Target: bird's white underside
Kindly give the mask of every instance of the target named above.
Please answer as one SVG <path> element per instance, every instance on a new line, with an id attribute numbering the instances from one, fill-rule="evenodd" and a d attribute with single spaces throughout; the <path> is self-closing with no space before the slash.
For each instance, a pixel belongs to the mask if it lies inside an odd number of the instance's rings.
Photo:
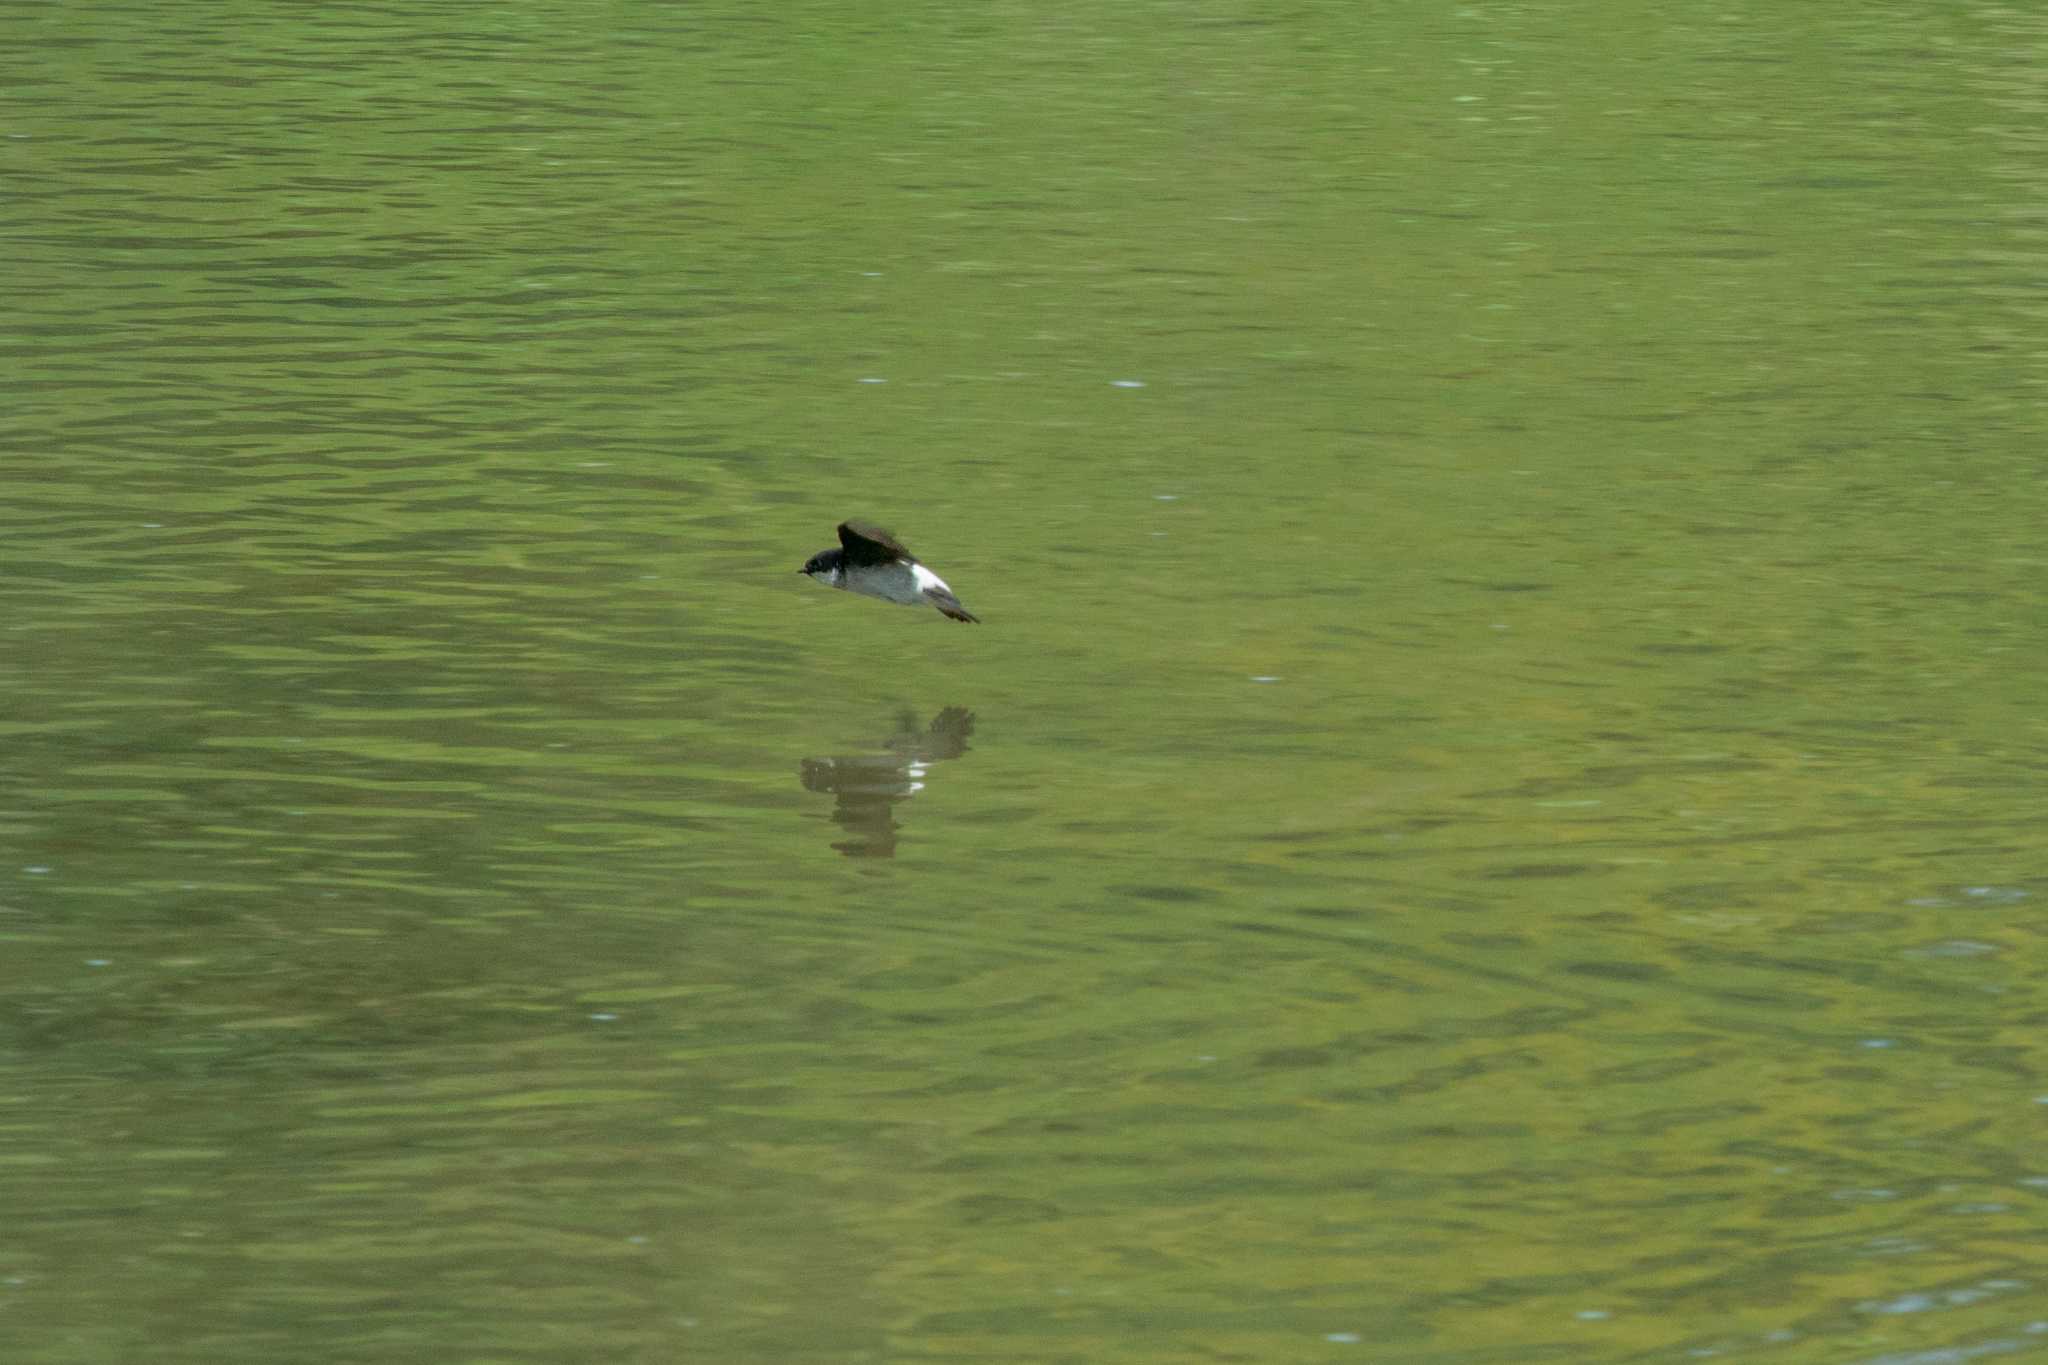
<path id="1" fill-rule="evenodd" d="M 930 588 L 951 596 L 951 590 L 941 578 L 920 564 L 895 563 L 856 569 L 849 574 L 845 569 L 835 570 L 828 580 L 833 586 L 894 603 L 912 606 L 932 605 L 925 593 Z"/>

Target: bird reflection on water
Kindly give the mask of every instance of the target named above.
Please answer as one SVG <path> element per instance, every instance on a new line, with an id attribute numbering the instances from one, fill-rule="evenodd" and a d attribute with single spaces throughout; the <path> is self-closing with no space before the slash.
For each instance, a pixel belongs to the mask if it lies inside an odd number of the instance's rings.
<path id="1" fill-rule="evenodd" d="M 924 729 L 918 729 L 915 714 L 905 710 L 899 718 L 897 732 L 880 741 L 880 753 L 803 758 L 800 779 L 807 790 L 835 795 L 833 818 L 850 836 L 832 846 L 847 857 L 892 857 L 895 851 L 898 826 L 891 807 L 923 790 L 930 765 L 966 754 L 974 723 L 973 713 L 963 707 L 946 707 Z"/>

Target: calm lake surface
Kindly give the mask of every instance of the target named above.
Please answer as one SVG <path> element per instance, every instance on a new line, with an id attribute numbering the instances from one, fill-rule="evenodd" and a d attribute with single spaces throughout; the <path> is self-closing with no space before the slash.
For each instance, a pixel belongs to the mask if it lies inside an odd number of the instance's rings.
<path id="1" fill-rule="evenodd" d="M 1863 1362 L 2048 1358 L 2048 698 L 2043 528 L 2048 522 L 2048 16 L 2023 6 L 1258 4 L 393 4 L 0 5 L 6 399 L 0 414 L 0 1358 L 49 1365 L 473 1362 Z M 985 620 L 972 627 L 821 589 L 793 572 L 850 515 L 893 526 Z"/>

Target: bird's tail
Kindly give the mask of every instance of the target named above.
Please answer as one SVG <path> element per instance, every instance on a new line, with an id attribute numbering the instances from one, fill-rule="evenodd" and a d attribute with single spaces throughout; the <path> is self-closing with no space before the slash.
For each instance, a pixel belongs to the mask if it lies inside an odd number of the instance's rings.
<path id="1" fill-rule="evenodd" d="M 924 594 L 943 615 L 953 620 L 978 624 L 980 619 L 968 611 L 960 601 L 951 594 L 927 588 Z"/>

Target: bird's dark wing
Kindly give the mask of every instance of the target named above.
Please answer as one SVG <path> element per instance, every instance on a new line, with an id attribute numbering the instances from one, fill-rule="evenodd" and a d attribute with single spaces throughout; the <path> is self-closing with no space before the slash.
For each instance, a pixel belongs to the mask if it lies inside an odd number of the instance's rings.
<path id="1" fill-rule="evenodd" d="M 896 560 L 915 562 L 914 556 L 889 531 L 865 522 L 847 521 L 839 524 L 838 533 L 848 563 L 855 566 L 872 566 Z"/>

